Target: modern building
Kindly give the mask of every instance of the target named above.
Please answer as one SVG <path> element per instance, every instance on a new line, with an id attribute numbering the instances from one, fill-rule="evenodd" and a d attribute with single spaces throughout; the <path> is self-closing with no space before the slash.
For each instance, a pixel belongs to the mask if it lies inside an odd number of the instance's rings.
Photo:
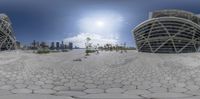
<path id="1" fill-rule="evenodd" d="M 56 43 L 52 42 L 51 43 L 50 49 L 54 50 L 55 48 L 55 44 Z"/>
<path id="2" fill-rule="evenodd" d="M 16 40 L 13 34 L 13 30 L 11 24 L 11 22 L 8 16 L 4 14 L 0 14 L 0 50 L 11 50 L 16 49 Z"/>
<path id="3" fill-rule="evenodd" d="M 34 39 L 32 43 L 32 48 L 30 49 L 34 49 L 34 50 L 38 48 L 37 44 L 36 46 L 36 41 Z"/>
<path id="4" fill-rule="evenodd" d="M 64 49 L 64 42 L 62 41 L 60 45 L 60 49 Z"/>
<path id="5" fill-rule="evenodd" d="M 56 42 L 56 48 L 57 50 L 60 49 L 60 42 Z"/>
<path id="6" fill-rule="evenodd" d="M 68 49 L 68 45 L 66 44 L 64 44 L 64 49 Z"/>
<path id="7" fill-rule="evenodd" d="M 196 52 L 200 50 L 200 17 L 190 12 L 179 10 L 161 10 L 159 11 L 155 11 L 151 13 L 150 14 L 149 19 L 138 25 L 133 31 L 137 47 L 137 50 L 140 52 L 163 53 L 181 53 Z"/>
<path id="8" fill-rule="evenodd" d="M 49 46 L 45 43 L 47 42 L 41 42 L 40 45 L 41 48 L 49 48 Z"/>
<path id="9" fill-rule="evenodd" d="M 73 48 L 73 43 L 71 42 L 69 42 L 69 49 L 72 50 Z"/>

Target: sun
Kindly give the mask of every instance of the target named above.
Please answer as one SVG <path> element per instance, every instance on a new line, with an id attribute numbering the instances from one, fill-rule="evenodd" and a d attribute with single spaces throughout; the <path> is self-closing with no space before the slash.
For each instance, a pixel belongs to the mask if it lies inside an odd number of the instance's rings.
<path id="1" fill-rule="evenodd" d="M 96 20 L 96 26 L 99 27 L 103 27 L 105 25 L 103 21 L 98 20 L 97 22 Z"/>

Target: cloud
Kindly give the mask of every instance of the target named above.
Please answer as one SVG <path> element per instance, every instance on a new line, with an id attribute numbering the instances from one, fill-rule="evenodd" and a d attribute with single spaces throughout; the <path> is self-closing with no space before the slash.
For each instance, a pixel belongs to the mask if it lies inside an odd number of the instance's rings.
<path id="1" fill-rule="evenodd" d="M 82 48 L 86 48 L 85 47 L 86 38 L 89 37 L 91 38 L 91 41 L 89 41 L 93 44 L 91 45 L 98 45 L 96 44 L 103 45 L 108 43 L 110 44 L 114 44 L 118 43 L 118 37 L 114 37 L 110 38 L 112 37 L 107 37 L 107 38 L 101 35 L 93 33 L 81 33 L 73 37 L 66 38 L 65 37 L 64 42 L 73 42 L 74 45 Z"/>

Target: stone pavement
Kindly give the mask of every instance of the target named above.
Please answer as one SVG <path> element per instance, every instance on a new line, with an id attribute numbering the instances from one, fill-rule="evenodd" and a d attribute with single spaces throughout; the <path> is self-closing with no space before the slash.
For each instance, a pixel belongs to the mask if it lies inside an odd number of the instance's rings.
<path id="1" fill-rule="evenodd" d="M 83 51 L 74 51 L 66 53 L 54 53 L 43 55 L 39 55 L 25 52 L 9 53 L 0 53 L 0 59 L 4 60 L 4 63 L 0 61 L 0 99 L 11 99 L 15 98 L 20 99 L 91 99 L 146 99 L 150 98 L 154 99 L 200 99 L 200 65 L 196 59 L 200 59 L 200 54 L 194 54 L 170 55 L 160 54 L 138 53 L 134 51 L 128 51 L 128 53 L 121 54 L 114 52 L 102 52 L 98 55 L 93 54 L 87 57 L 81 57 L 84 56 Z M 77 58 L 81 58 L 83 61 L 72 61 Z M 191 64 L 186 64 L 189 62 L 194 62 Z"/>

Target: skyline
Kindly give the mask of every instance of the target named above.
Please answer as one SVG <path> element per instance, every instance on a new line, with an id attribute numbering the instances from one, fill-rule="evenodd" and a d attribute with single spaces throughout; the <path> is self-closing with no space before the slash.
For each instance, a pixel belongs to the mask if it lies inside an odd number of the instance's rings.
<path id="1" fill-rule="evenodd" d="M 94 41 L 103 43 L 104 42 L 122 42 L 120 43 L 126 42 L 128 46 L 135 46 L 134 38 L 131 31 L 139 24 L 144 21 L 148 19 L 149 12 L 156 10 L 169 9 L 177 9 L 189 11 L 199 15 L 200 11 L 196 9 L 200 9 L 200 1 L 190 0 L 182 0 L 180 3 L 180 0 L 167 0 L 163 1 L 157 0 L 153 0 L 150 2 L 145 2 L 145 0 L 66 0 L 33 0 L 0 0 L 0 13 L 4 13 L 8 15 L 11 20 L 16 39 L 24 44 L 30 44 L 33 40 L 50 42 L 53 41 L 60 41 L 62 40 L 67 41 L 71 41 L 81 45 L 81 42 L 83 42 L 84 37 L 89 36 L 93 37 Z"/>

